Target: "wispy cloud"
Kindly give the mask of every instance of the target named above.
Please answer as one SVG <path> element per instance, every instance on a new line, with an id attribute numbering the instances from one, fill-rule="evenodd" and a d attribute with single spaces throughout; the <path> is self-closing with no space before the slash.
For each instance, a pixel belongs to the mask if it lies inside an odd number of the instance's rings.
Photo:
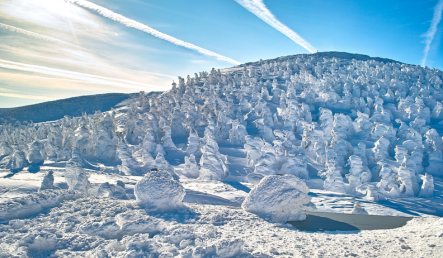
<path id="1" fill-rule="evenodd" d="M 10 93 L 0 92 L 0 96 L 16 98 L 25 99 L 43 100 L 49 100 L 47 101 L 54 100 L 56 99 L 47 96 L 44 96 L 28 95 L 22 94 Z"/>
<path id="2" fill-rule="evenodd" d="M 57 43 L 68 46 L 82 49 L 82 48 L 76 45 L 51 37 L 36 33 L 26 30 L 12 26 L 6 24 L 0 23 L 0 29 L 8 30 L 14 32 L 22 34 L 36 38 L 48 41 Z"/>
<path id="3" fill-rule="evenodd" d="M 425 66 L 428 54 L 430 47 L 431 44 L 437 31 L 437 27 L 440 21 L 442 16 L 443 4 L 443 0 L 440 0 L 437 4 L 434 9 L 434 13 L 431 25 L 425 35 L 425 42 L 424 55 L 421 64 L 423 66 Z"/>
<path id="4" fill-rule="evenodd" d="M 69 71 L 65 70 L 57 69 L 41 66 L 27 64 L 9 61 L 0 59 L 0 68 L 2 68 L 19 71 L 36 73 L 55 76 L 82 81 L 83 82 L 101 84 L 112 86 L 125 88 L 129 88 L 141 90 L 155 89 L 159 89 L 160 87 L 127 80 L 117 79 L 107 77 L 99 76 L 88 74 Z"/>
<path id="5" fill-rule="evenodd" d="M 215 57 L 219 60 L 226 61 L 235 64 L 240 64 L 240 62 L 227 57 L 189 43 L 173 37 L 156 30 L 146 25 L 116 13 L 112 11 L 101 6 L 95 4 L 88 1 L 80 0 L 65 0 L 68 2 L 76 4 L 83 7 L 94 11 L 105 17 L 121 23 L 125 25 L 142 31 L 150 34 L 156 37 L 170 42 L 176 45 L 184 47 L 189 49 L 194 50 L 202 54 Z"/>
<path id="6" fill-rule="evenodd" d="M 300 36 L 278 20 L 276 18 L 267 8 L 263 2 L 263 0 L 234 0 L 238 3 L 268 24 L 276 29 L 307 50 L 312 53 L 313 53 L 317 50 Z"/>

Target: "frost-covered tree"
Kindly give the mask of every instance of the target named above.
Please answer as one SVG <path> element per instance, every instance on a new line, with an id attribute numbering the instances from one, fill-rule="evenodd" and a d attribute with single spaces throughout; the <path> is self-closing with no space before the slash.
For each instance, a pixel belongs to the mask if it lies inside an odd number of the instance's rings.
<path id="1" fill-rule="evenodd" d="M 126 175 L 140 175 L 141 173 L 140 165 L 134 158 L 128 149 L 127 145 L 124 141 L 120 141 L 118 145 L 117 150 L 118 156 L 122 163 L 119 167 L 119 170 Z"/>
<path id="2" fill-rule="evenodd" d="M 421 187 L 420 192 L 418 196 L 419 197 L 425 198 L 429 198 L 434 196 L 434 181 L 432 175 L 426 174 L 422 176 L 423 183 Z"/>
<path id="3" fill-rule="evenodd" d="M 153 157 L 151 156 L 155 154 L 154 153 L 157 147 L 156 136 L 155 132 L 152 129 L 148 129 L 146 132 L 145 136 L 142 143 L 142 154 L 144 159 L 148 159 Z"/>
<path id="4" fill-rule="evenodd" d="M 296 176 L 302 179 L 309 179 L 309 173 L 307 169 L 307 165 L 306 158 L 302 155 L 297 155 L 299 156 L 290 157 L 283 163 L 279 172 L 281 174 L 291 174 Z"/>
<path id="5" fill-rule="evenodd" d="M 265 143 L 262 138 L 256 137 L 246 136 L 245 138 L 246 142 L 244 146 L 244 150 L 245 149 L 247 153 L 248 165 L 250 166 L 255 165 L 257 161 L 262 155 L 262 148 L 264 147 Z"/>
<path id="6" fill-rule="evenodd" d="M 401 183 L 399 188 L 400 192 L 406 196 L 414 196 L 418 195 L 419 191 L 419 187 L 415 173 L 407 164 L 408 164 L 408 158 L 406 157 L 401 165 L 398 170 L 398 176 L 400 183 Z"/>
<path id="7" fill-rule="evenodd" d="M 443 175 L 443 156 L 441 151 L 440 150 L 437 150 L 429 152 L 428 160 L 429 166 L 428 165 L 425 169 L 426 174 L 427 173 L 435 176 L 439 176 Z"/>
<path id="8" fill-rule="evenodd" d="M 171 127 L 166 125 L 162 128 L 162 136 L 161 140 L 163 147 L 163 148 L 168 149 L 176 149 L 176 147 L 173 141 L 172 142 L 171 133 Z"/>
<path id="9" fill-rule="evenodd" d="M 5 156 L 9 156 L 9 155 L 13 154 L 14 151 L 10 146 L 7 141 L 1 141 L 0 144 L 0 157 Z"/>
<path id="10" fill-rule="evenodd" d="M 23 170 L 24 167 L 28 166 L 28 162 L 26 158 L 25 159 L 25 154 L 23 151 L 17 150 L 12 154 L 12 155 L 8 165 L 7 168 L 9 168 L 11 172 L 18 172 L 22 170 Z"/>
<path id="11" fill-rule="evenodd" d="M 232 124 L 232 128 L 229 131 L 229 140 L 232 144 L 237 145 L 243 145 L 246 143 L 246 139 L 245 138 L 248 134 L 246 127 L 237 120 L 231 120 L 230 123 Z"/>
<path id="12" fill-rule="evenodd" d="M 192 154 L 189 155 L 191 156 L 186 156 L 185 158 L 185 162 L 183 172 L 184 175 L 190 178 L 198 178 L 199 176 L 199 168 L 194 155 Z"/>
<path id="13" fill-rule="evenodd" d="M 65 177 L 66 182 L 69 186 L 69 190 L 72 190 L 77 191 L 85 195 L 89 195 L 88 191 L 89 191 L 91 187 L 90 183 L 88 179 L 88 175 L 83 169 L 80 164 L 77 163 L 73 161 L 71 161 L 66 164 Z"/>
<path id="14" fill-rule="evenodd" d="M 367 182 L 370 182 L 372 176 L 370 170 L 365 166 L 364 166 L 360 156 L 355 155 L 351 155 L 349 159 L 348 165 L 350 166 L 349 174 L 346 174 L 346 178 L 348 179 L 350 186 L 355 188 Z"/>
<path id="15" fill-rule="evenodd" d="M 336 167 L 334 162 L 332 161 L 328 161 L 326 171 L 325 171 L 319 175 L 323 178 L 325 178 L 324 183 L 324 189 L 330 191 L 341 193 L 346 193 L 345 186 L 344 181 L 343 183 L 343 178 L 340 172 Z"/>
<path id="16" fill-rule="evenodd" d="M 30 169 L 35 172 L 39 170 L 39 166 L 44 164 L 44 156 L 41 154 L 44 153 L 44 147 L 39 141 L 35 141 L 29 146 L 29 151 L 27 155 L 27 159 L 30 166 Z"/>
<path id="17" fill-rule="evenodd" d="M 224 161 L 225 157 L 220 154 L 218 145 L 211 133 L 208 132 L 205 136 L 206 143 L 201 149 L 202 155 L 200 159 L 200 174 L 199 178 L 203 180 L 216 180 L 220 181 L 228 176 L 228 169 Z"/>
<path id="18" fill-rule="evenodd" d="M 162 153 L 159 152 L 156 157 L 154 163 L 153 168 L 166 170 L 171 171 L 173 171 L 173 169 L 169 163 L 165 158 Z"/>
<path id="19" fill-rule="evenodd" d="M 384 161 L 382 160 L 388 159 L 389 155 L 389 153 L 388 152 L 390 143 L 389 140 L 384 137 L 382 137 L 375 142 L 375 146 L 372 150 L 374 154 L 375 158 L 375 162 Z"/>
<path id="20" fill-rule="evenodd" d="M 333 129 L 334 125 L 334 118 L 331 110 L 323 108 L 321 108 L 320 111 L 321 114 L 319 120 L 326 140 L 330 141 L 332 136 L 331 133 Z"/>
<path id="21" fill-rule="evenodd" d="M 200 149 L 200 141 L 199 137 L 197 133 L 194 129 L 191 129 L 189 134 L 187 147 L 186 152 L 189 154 L 196 154 Z"/>
<path id="22" fill-rule="evenodd" d="M 346 139 L 351 135 L 352 135 L 354 131 L 353 127 L 352 120 L 349 116 L 342 114 L 335 114 L 334 116 L 333 127 L 332 131 L 338 138 L 342 139 Z"/>

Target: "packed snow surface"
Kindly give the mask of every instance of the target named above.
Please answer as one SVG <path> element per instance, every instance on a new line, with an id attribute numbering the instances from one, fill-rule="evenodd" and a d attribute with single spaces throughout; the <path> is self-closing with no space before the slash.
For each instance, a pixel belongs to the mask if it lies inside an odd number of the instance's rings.
<path id="1" fill-rule="evenodd" d="M 42 118 L 41 123 L 17 122 L 0 124 L 0 257 L 80 257 L 254 257 L 293 256 L 434 257 L 443 254 L 443 203 L 442 199 L 443 179 L 443 71 L 404 64 L 391 60 L 344 53 L 317 53 L 310 55 L 298 55 L 256 62 L 221 70 L 213 70 L 178 79 L 167 92 L 135 95 L 108 111 L 63 118 L 53 121 Z M 304 210 L 416 217 L 404 227 L 392 230 L 307 233 L 293 228 L 284 221 L 304 219 Z"/>

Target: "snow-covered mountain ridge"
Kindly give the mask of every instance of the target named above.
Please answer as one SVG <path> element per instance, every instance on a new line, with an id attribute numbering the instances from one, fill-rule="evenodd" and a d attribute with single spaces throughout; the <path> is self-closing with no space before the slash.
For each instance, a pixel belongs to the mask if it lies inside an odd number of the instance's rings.
<path id="1" fill-rule="evenodd" d="M 311 54 L 300 54 L 284 56 L 279 57 L 272 59 L 264 60 L 267 62 L 280 62 L 294 59 L 298 57 L 302 57 L 310 56 L 316 58 L 331 58 L 350 59 L 350 60 L 354 59 L 358 61 L 368 61 L 372 60 L 384 63 L 396 63 L 401 64 L 403 63 L 392 59 L 377 57 L 372 57 L 367 55 L 352 53 L 333 51 L 329 51 L 327 52 L 319 52 Z M 263 60 L 255 62 L 249 62 L 233 67 L 243 67 L 253 65 L 260 64 Z"/>
<path id="2" fill-rule="evenodd" d="M 56 120 L 68 116 L 72 117 L 77 116 L 81 116 L 83 113 L 92 114 L 96 111 L 108 111 L 116 107 L 117 104 L 129 98 L 135 97 L 137 94 L 110 93 L 108 94 L 104 94 L 84 96 L 70 98 L 66 99 L 58 100 L 20 107 L 0 109 L 0 122 L 3 124 L 8 123 L 14 123 L 15 121 L 24 122 L 24 121 L 37 123 Z"/>
<path id="3" fill-rule="evenodd" d="M 420 247 L 416 241 L 403 241 L 397 246 L 375 240 L 392 232 L 357 233 L 373 239 L 378 249 L 368 249 L 349 244 L 349 251 L 330 242 L 318 247 L 319 253 L 303 247 L 286 246 L 271 236 L 290 236 L 291 240 L 304 239 L 309 235 L 275 222 L 304 218 L 303 210 L 350 212 L 358 199 L 369 214 L 412 216 L 442 216 L 443 135 L 443 71 L 400 63 L 391 60 L 344 53 L 317 53 L 265 60 L 225 69 L 199 73 L 179 79 L 168 92 L 150 94 L 140 93 L 138 97 L 129 99 L 112 110 L 36 124 L 7 124 L 0 127 L 0 164 L 2 201 L 0 205 L 0 228 L 4 242 L 0 248 L 29 256 L 48 254 L 63 256 L 75 255 L 137 257 L 136 255 L 198 257 L 255 257 L 327 254 L 372 255 L 433 255 L 443 248 L 441 241 L 441 219 L 413 220 L 421 234 L 434 227 L 424 239 L 435 246 Z M 245 231 L 253 229 L 249 235 L 253 235 L 267 226 L 265 244 L 257 238 L 249 239 Z M 80 249 L 65 239 L 82 238 L 78 243 Z M 321 232 L 312 235 L 313 241 L 324 240 Z M 64 226 L 57 228 L 51 227 L 51 221 Z M 394 235 L 398 237 L 405 233 L 398 229 Z"/>

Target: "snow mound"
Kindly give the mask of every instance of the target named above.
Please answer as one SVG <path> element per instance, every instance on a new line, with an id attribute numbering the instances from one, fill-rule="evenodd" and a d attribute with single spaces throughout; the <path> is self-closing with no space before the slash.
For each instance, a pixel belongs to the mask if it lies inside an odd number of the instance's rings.
<path id="1" fill-rule="evenodd" d="M 162 229 L 161 221 L 153 217 L 147 215 L 141 210 L 133 210 L 118 214 L 116 217 L 116 223 L 120 228 L 122 234 L 127 235 L 134 235 L 140 233 L 145 233 L 154 234 Z"/>
<path id="2" fill-rule="evenodd" d="M 118 182 L 114 185 L 107 182 L 100 184 L 99 188 L 97 189 L 97 193 L 96 195 L 100 197 L 111 197 L 113 198 L 126 200 L 129 197 L 126 195 L 125 188 L 125 184 L 121 181 L 116 181 Z"/>
<path id="3" fill-rule="evenodd" d="M 354 206 L 354 209 L 352 210 L 352 214 L 364 214 L 368 215 L 368 213 L 362 206 L 361 208 L 361 204 L 358 202 L 356 202 Z"/>
<path id="4" fill-rule="evenodd" d="M 303 220 L 307 217 L 303 212 L 303 206 L 309 204 L 311 199 L 308 195 L 309 189 L 304 181 L 297 177 L 292 175 L 272 175 L 264 177 L 256 187 L 252 189 L 247 197 L 242 204 L 242 208 L 249 212 L 268 217 L 273 221 L 280 222 Z"/>
<path id="5" fill-rule="evenodd" d="M 58 205 L 65 200 L 73 199 L 77 197 L 73 191 L 56 190 L 45 190 L 22 197 L 17 197 L 2 203 L 0 203 L 0 221 L 16 219 L 28 217 L 39 213 L 46 209 L 54 207 Z"/>
<path id="6" fill-rule="evenodd" d="M 40 187 L 39 190 L 40 191 L 51 189 L 58 189 L 58 187 L 54 186 L 54 180 L 53 171 L 48 171 L 48 172 L 44 177 L 43 179 Z"/>
<path id="7" fill-rule="evenodd" d="M 166 170 L 152 170 L 147 174 L 136 184 L 134 192 L 137 202 L 141 206 L 156 210 L 171 210 L 180 207 L 185 194 L 185 190 L 178 180 L 174 176 L 172 173 Z"/>

